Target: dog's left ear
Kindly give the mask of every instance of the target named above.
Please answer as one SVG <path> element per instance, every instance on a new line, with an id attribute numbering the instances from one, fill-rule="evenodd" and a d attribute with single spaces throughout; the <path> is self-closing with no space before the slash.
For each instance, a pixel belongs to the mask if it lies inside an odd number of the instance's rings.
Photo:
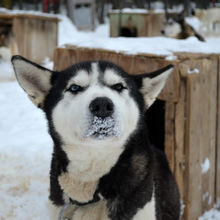
<path id="1" fill-rule="evenodd" d="M 48 93 L 52 86 L 51 85 L 51 77 L 53 72 L 43 67 L 24 58 L 20 56 L 17 55 L 12 57 L 12 62 L 16 76 L 17 80 L 19 84 L 24 90 L 28 95 L 32 102 L 37 106 L 42 108 L 45 97 Z"/>
<path id="2" fill-rule="evenodd" d="M 161 69 L 151 73 L 148 73 L 136 76 L 136 82 L 139 81 L 139 86 L 138 86 L 141 93 L 143 94 L 146 108 L 149 108 L 153 103 L 156 99 L 159 94 L 165 85 L 166 82 L 170 74 L 173 70 L 173 65 L 169 65 Z"/>

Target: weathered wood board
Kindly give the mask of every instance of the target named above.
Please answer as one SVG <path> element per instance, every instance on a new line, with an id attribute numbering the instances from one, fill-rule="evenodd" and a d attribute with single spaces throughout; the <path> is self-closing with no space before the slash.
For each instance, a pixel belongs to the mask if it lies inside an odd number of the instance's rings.
<path id="1" fill-rule="evenodd" d="M 217 203 L 220 208 L 220 55 L 218 58 L 218 85 L 217 87 L 218 91 L 217 98 L 218 102 L 217 115 L 217 136 L 216 153 L 216 196 L 215 201 L 216 199 L 216 205 Z"/>

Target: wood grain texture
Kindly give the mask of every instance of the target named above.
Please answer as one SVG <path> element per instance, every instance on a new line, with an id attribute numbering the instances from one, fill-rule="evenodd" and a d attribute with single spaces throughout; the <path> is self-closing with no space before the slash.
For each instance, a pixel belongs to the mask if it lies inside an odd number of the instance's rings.
<path id="1" fill-rule="evenodd" d="M 175 120 L 174 122 L 175 114 L 175 106 L 173 102 L 166 102 L 165 109 L 165 152 L 167 156 L 171 170 L 172 170 L 173 173 L 175 169 Z"/>
<path id="2" fill-rule="evenodd" d="M 217 115 L 217 135 L 216 152 L 216 196 L 215 201 L 220 207 L 220 56 L 218 56 L 218 78 L 217 82 L 218 82 L 217 87 L 218 91 L 217 89 L 218 94 L 217 97 L 218 102 Z"/>
<path id="3" fill-rule="evenodd" d="M 209 209 L 213 204 L 215 196 L 215 159 L 216 137 L 216 124 L 217 92 L 217 63 L 215 58 L 207 59 L 193 60 L 184 63 L 186 71 L 188 72 L 188 68 L 195 68 L 199 69 L 199 74 L 188 75 L 187 80 L 187 113 L 186 117 L 187 121 L 186 134 L 186 144 L 185 148 L 186 156 L 186 178 L 185 182 L 186 188 L 186 219 L 190 220 L 193 219 L 197 219 L 204 211 Z M 205 160 L 209 160 L 210 166 L 208 171 L 202 174 L 202 164 L 204 164 Z"/>
<path id="4" fill-rule="evenodd" d="M 18 16 L 13 19 L 12 31 L 13 33 L 13 39 L 18 47 L 18 53 L 23 56 L 36 62 L 41 63 L 46 57 L 53 58 L 53 52 L 57 45 L 57 36 L 58 30 L 57 21 L 53 22 L 52 20 L 45 20 L 39 19 L 35 17 L 27 18 L 23 16 Z"/>

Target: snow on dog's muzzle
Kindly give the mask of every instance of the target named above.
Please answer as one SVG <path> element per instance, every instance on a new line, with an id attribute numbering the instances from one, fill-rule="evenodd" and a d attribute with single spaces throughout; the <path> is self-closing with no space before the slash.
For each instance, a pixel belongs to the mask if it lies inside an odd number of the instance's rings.
<path id="1" fill-rule="evenodd" d="M 120 131 L 119 127 L 115 121 L 113 117 L 109 117 L 103 118 L 95 116 L 94 116 L 88 129 L 85 135 L 86 139 L 88 137 L 92 137 L 100 139 L 105 139 L 103 138 L 113 136 L 117 137 L 120 137 Z"/>
<path id="2" fill-rule="evenodd" d="M 113 116 L 114 110 L 114 105 L 112 101 L 109 98 L 105 97 L 100 97 L 96 98 L 90 103 L 89 108 L 92 118 L 88 129 L 85 135 L 85 137 L 92 137 L 100 139 L 102 139 L 106 137 L 113 136 L 119 137 L 120 135 L 120 130 Z"/>

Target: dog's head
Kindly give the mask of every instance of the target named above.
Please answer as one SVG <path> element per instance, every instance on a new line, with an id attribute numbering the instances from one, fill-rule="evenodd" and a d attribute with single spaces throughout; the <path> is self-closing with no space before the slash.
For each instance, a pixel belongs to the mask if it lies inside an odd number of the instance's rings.
<path id="1" fill-rule="evenodd" d="M 184 14 L 182 13 L 178 14 L 172 13 L 174 14 L 167 14 L 165 18 L 163 23 L 163 27 L 161 31 L 161 34 L 167 37 L 176 38 L 177 38 L 179 34 L 183 31 L 184 19 Z"/>
<path id="2" fill-rule="evenodd" d="M 17 79 L 20 85 L 26 92 L 33 103 L 44 110 L 48 119 L 50 132 L 52 136 L 58 136 L 64 144 L 72 145 L 103 146 L 107 145 L 116 146 L 120 146 L 126 142 L 131 134 L 137 130 L 141 123 L 141 118 L 145 111 L 154 101 L 164 86 L 167 79 L 174 66 L 170 65 L 154 73 L 133 76 L 126 73 L 120 68 L 112 63 L 104 61 L 78 63 L 63 71 L 59 72 L 53 72 L 27 60 L 19 56 L 14 56 L 12 59 Z"/>

